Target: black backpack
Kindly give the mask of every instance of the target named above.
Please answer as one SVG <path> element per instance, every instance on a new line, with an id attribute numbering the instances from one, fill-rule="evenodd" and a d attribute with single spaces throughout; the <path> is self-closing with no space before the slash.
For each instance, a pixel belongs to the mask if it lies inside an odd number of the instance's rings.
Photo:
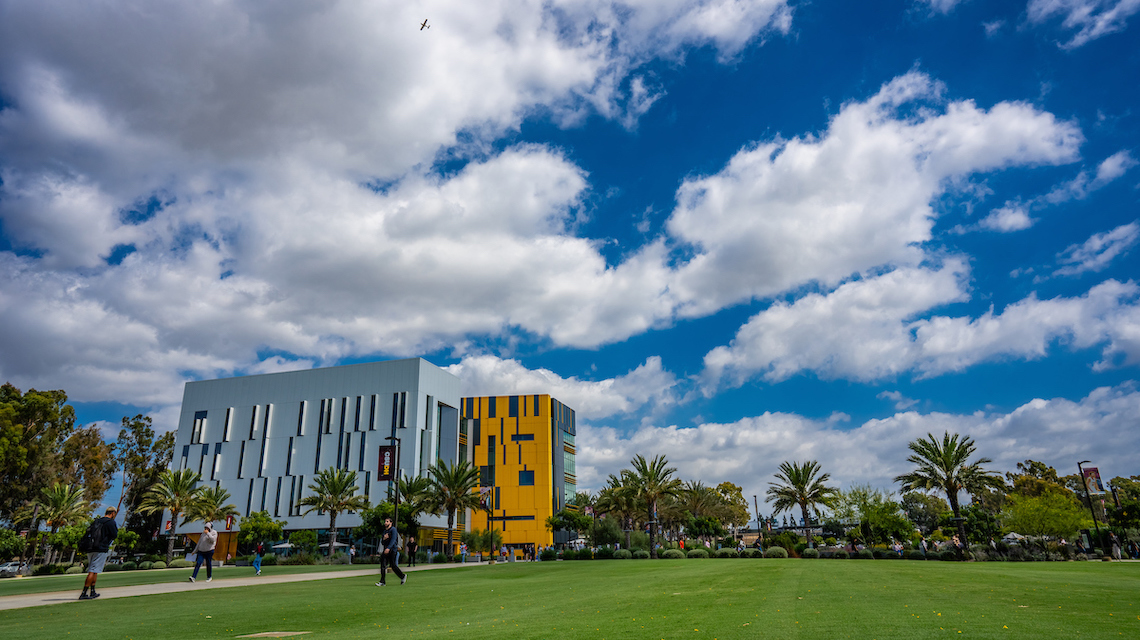
<path id="1" fill-rule="evenodd" d="M 105 545 L 105 533 L 104 518 L 100 517 L 92 521 L 84 535 L 81 538 L 77 546 L 79 551 L 85 553 L 93 552 L 99 549 Z"/>

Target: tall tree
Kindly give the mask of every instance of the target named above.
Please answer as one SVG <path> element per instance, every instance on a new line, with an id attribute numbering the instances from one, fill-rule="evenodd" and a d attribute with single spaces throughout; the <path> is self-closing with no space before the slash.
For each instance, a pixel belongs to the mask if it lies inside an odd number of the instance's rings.
<path id="1" fill-rule="evenodd" d="M 88 518 L 90 510 L 90 503 L 85 499 L 83 488 L 75 485 L 57 483 L 51 487 L 41 490 L 41 498 L 37 501 L 40 506 L 40 516 L 50 528 L 50 539 L 54 539 L 59 529 Z M 46 555 L 51 555 L 45 550 Z"/>
<path id="2" fill-rule="evenodd" d="M 837 493 L 836 488 L 825 485 L 830 478 L 829 473 L 821 473 L 821 467 L 817 461 L 812 460 L 802 463 L 783 461 L 774 477 L 780 482 L 770 482 L 767 492 L 766 502 L 772 502 L 775 513 L 789 511 L 796 506 L 800 507 L 807 539 L 809 547 L 815 547 L 810 533 L 811 511 L 820 505 L 829 506 L 833 501 Z"/>
<path id="3" fill-rule="evenodd" d="M 239 542 L 245 545 L 249 545 L 261 542 L 275 542 L 282 539 L 284 526 L 288 523 L 283 520 L 273 520 L 268 511 L 252 512 L 249 516 L 242 518 L 240 525 Z"/>
<path id="4" fill-rule="evenodd" d="M 750 506 L 743 494 L 743 487 L 726 481 L 717 485 L 716 490 L 721 496 L 724 503 L 725 513 L 722 519 L 727 525 L 733 527 L 734 531 L 739 527 L 747 526 L 751 518 L 750 513 Z"/>
<path id="5" fill-rule="evenodd" d="M 429 504 L 434 513 L 446 512 L 447 518 L 448 536 L 447 540 L 448 554 L 454 554 L 453 542 L 455 513 L 460 510 L 480 508 L 480 495 L 477 490 L 479 486 L 479 469 L 466 461 L 448 463 L 440 460 L 428 470 L 431 481 L 431 496 Z"/>
<path id="6" fill-rule="evenodd" d="M 945 432 L 941 442 L 928 432 L 928 436 L 911 442 L 907 445 L 913 453 L 906 460 L 915 465 L 914 471 L 897 476 L 894 481 L 900 483 L 903 491 L 919 490 L 926 491 L 941 491 L 946 494 L 957 525 L 959 539 L 964 546 L 968 542 L 958 496 L 963 490 L 971 494 L 985 489 L 1005 486 L 999 474 L 984 469 L 982 465 L 992 462 L 989 458 L 982 457 L 970 462 L 976 447 L 971 438 Z"/>
<path id="7" fill-rule="evenodd" d="M 919 529 L 924 534 L 929 534 L 937 527 L 943 515 L 949 511 L 949 504 L 940 497 L 920 492 L 906 492 L 902 497 L 901 504 L 907 516 Z"/>
<path id="8" fill-rule="evenodd" d="M 308 507 L 303 514 L 315 511 L 329 512 L 330 519 L 329 558 L 335 553 L 337 535 L 336 518 L 340 512 L 369 509 L 369 500 L 362 495 L 356 495 L 359 488 L 356 484 L 357 472 L 331 467 L 320 471 L 309 488 L 314 493 L 301 499 L 299 505 Z"/>
<path id="9" fill-rule="evenodd" d="M 406 505 L 412 519 L 418 521 L 419 516 L 430 511 L 432 494 L 432 485 L 430 477 L 422 476 L 413 478 L 400 478 L 398 487 L 401 507 Z"/>
<path id="10" fill-rule="evenodd" d="M 99 503 L 110 486 L 118 466 L 114 454 L 114 445 L 105 442 L 99 428 L 93 424 L 89 427 L 76 429 L 62 444 L 62 466 L 60 478 L 63 482 L 83 487 L 85 497 L 93 507 Z"/>
<path id="11" fill-rule="evenodd" d="M 194 508 L 200 494 L 201 488 L 197 486 L 201 478 L 198 473 L 189 469 L 179 470 L 167 470 L 160 475 L 158 482 L 149 488 L 138 508 L 143 514 L 161 514 L 168 509 L 171 513 L 171 527 L 168 536 L 168 545 L 166 559 L 168 565 L 172 561 L 175 538 L 174 532 L 178 522 L 178 516 Z"/>
<path id="12" fill-rule="evenodd" d="M 157 483 L 162 473 L 169 467 L 173 454 L 175 432 L 170 432 L 157 438 L 150 417 L 138 414 L 132 418 L 123 417 L 119 434 L 115 446 L 115 457 L 123 476 L 123 486 L 118 505 L 123 514 L 123 520 L 130 528 L 143 530 L 144 537 L 160 525 L 161 512 L 151 514 L 151 518 L 145 521 L 131 517 L 138 509 L 148 489 Z"/>
<path id="13" fill-rule="evenodd" d="M 682 482 L 674 476 L 676 469 L 668 466 L 668 461 L 664 455 L 658 455 L 651 461 L 647 461 L 640 453 L 631 460 L 632 469 L 622 477 L 630 483 L 635 496 L 645 507 L 650 530 L 650 552 L 651 558 L 657 559 L 656 541 L 659 521 L 659 505 L 665 497 L 676 497 L 682 489 Z"/>
<path id="14" fill-rule="evenodd" d="M 611 474 L 607 480 L 607 484 L 599 493 L 596 504 L 599 512 L 611 515 L 619 519 L 625 534 L 626 549 L 630 548 L 632 531 L 635 527 L 637 515 L 645 510 L 639 508 L 636 493 L 631 482 L 625 482 L 622 477 Z"/>
<path id="15" fill-rule="evenodd" d="M 67 396 L 63 390 L 47 391 L 30 390 L 26 393 L 10 384 L 4 384 L 0 389 L 0 520 L 11 520 L 14 512 L 37 498 L 41 489 L 60 479 L 61 461 L 60 453 L 61 445 L 71 434 L 74 429 L 75 417 L 73 408 L 66 404 Z"/>
<path id="16" fill-rule="evenodd" d="M 200 488 L 198 499 L 187 508 L 185 522 L 201 521 L 206 522 L 223 522 L 230 516 L 237 516 L 239 512 L 235 505 L 226 503 L 230 497 L 229 491 L 219 486 L 207 487 Z"/>

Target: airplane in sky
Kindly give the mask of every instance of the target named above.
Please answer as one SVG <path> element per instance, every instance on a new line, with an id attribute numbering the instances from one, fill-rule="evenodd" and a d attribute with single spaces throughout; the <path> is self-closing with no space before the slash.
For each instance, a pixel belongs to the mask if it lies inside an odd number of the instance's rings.
<path id="1" fill-rule="evenodd" d="M 426 28 L 430 28 L 430 25 L 428 25 L 428 21 L 426 18 L 420 26 L 420 30 L 424 30 Z"/>

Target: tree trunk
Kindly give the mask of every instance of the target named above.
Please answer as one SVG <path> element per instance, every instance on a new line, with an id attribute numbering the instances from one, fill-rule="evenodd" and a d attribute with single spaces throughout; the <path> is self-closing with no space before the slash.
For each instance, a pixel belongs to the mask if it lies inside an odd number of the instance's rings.
<path id="1" fill-rule="evenodd" d="M 813 537 L 811 533 L 811 523 L 806 503 L 800 505 L 801 507 L 803 518 L 805 535 L 807 542 L 808 548 L 814 548 Z"/>
<path id="2" fill-rule="evenodd" d="M 337 535 L 336 522 L 336 512 L 330 511 L 330 535 L 328 555 L 329 559 L 331 560 L 335 551 L 335 547 Z"/>
<path id="3" fill-rule="evenodd" d="M 955 519 L 958 537 L 960 546 L 956 550 L 960 560 L 964 555 L 964 550 L 967 546 L 966 532 L 963 520 L 960 515 L 960 508 L 956 491 L 952 494 L 948 491 L 949 502 Z"/>
<path id="4" fill-rule="evenodd" d="M 649 504 L 649 512 L 650 538 L 649 542 L 650 548 L 650 556 L 653 560 L 658 558 L 657 549 L 655 544 L 657 531 L 657 522 L 654 516 L 656 509 L 656 501 Z"/>
<path id="5" fill-rule="evenodd" d="M 447 555 L 452 556 L 454 555 L 453 540 L 453 527 L 455 512 L 454 508 L 448 511 L 448 531 L 447 546 L 448 550 Z"/>

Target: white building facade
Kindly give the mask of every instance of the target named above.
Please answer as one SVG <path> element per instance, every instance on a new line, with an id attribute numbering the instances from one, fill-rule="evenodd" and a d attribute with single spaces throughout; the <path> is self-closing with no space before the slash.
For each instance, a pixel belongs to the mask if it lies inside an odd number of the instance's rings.
<path id="1" fill-rule="evenodd" d="M 312 493 L 308 486 L 319 471 L 333 467 L 356 471 L 359 489 L 374 505 L 389 497 L 390 482 L 378 480 L 379 446 L 396 444 L 389 437 L 400 438 L 398 468 L 403 477 L 424 476 L 438 458 L 451 463 L 459 458 L 459 378 L 419 358 L 193 382 L 186 383 L 171 469 L 193 469 L 201 474 L 203 484 L 220 486 L 228 490 L 241 516 L 265 510 L 275 519 L 286 520 L 286 530 L 327 528 L 329 515 L 313 512 L 303 516 L 299 501 Z M 358 513 L 339 514 L 337 527 L 356 527 L 361 523 Z M 175 533 L 198 533 L 201 522 L 176 527 Z M 425 515 L 420 523 L 426 526 L 446 526 L 445 522 Z"/>

